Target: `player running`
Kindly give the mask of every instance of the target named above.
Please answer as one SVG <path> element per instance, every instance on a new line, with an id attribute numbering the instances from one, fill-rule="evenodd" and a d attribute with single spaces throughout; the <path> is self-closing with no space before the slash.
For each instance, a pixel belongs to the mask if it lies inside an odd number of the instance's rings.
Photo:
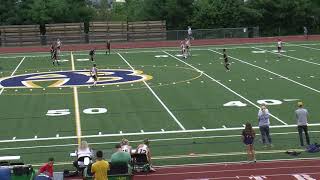
<path id="1" fill-rule="evenodd" d="M 95 52 L 95 48 L 93 49 L 91 49 L 89 53 L 91 61 L 94 61 Z"/>
<path id="2" fill-rule="evenodd" d="M 55 67 L 55 61 L 57 65 L 60 65 L 58 61 L 57 49 L 55 48 L 53 49 L 52 58 L 52 62 Z"/>
<path id="3" fill-rule="evenodd" d="M 93 67 L 91 69 L 90 74 L 94 81 L 93 85 L 95 88 L 97 83 L 98 77 L 98 71 L 96 67 L 96 64 L 93 64 Z"/>
<path id="4" fill-rule="evenodd" d="M 224 62 L 224 66 L 227 70 L 227 72 L 230 71 L 229 66 L 230 64 L 226 53 L 226 49 L 223 49 L 223 54 Z"/>
<path id="5" fill-rule="evenodd" d="M 53 41 L 50 47 L 51 61 L 53 59 L 53 55 L 55 50 L 55 45 Z"/>
<path id="6" fill-rule="evenodd" d="M 61 44 L 62 46 L 60 39 L 58 38 L 56 42 L 56 46 L 57 56 L 57 60 L 60 56 Z"/>
<path id="7" fill-rule="evenodd" d="M 107 40 L 107 49 L 106 54 L 111 54 L 111 47 L 110 40 Z"/>
<path id="8" fill-rule="evenodd" d="M 186 59 L 187 58 L 186 49 L 186 45 L 184 41 L 182 41 L 180 42 L 181 54 L 183 57 L 184 58 Z"/>
<path id="9" fill-rule="evenodd" d="M 282 43 L 281 39 L 278 39 L 277 46 L 277 48 L 279 56 L 278 56 L 280 59 L 282 49 L 283 41 Z"/>
<path id="10" fill-rule="evenodd" d="M 186 52 L 188 56 L 191 56 L 191 51 L 190 47 L 191 49 L 191 44 L 190 39 L 187 39 L 185 40 L 186 44 L 185 42 L 186 46 Z"/>

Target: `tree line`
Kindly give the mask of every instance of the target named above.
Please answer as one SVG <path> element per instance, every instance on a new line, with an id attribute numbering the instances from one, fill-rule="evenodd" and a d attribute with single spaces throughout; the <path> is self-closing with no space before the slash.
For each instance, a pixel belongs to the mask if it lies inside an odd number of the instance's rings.
<path id="1" fill-rule="evenodd" d="M 308 27 L 310 33 L 320 33 L 320 0 L 126 0 L 126 3 L 114 3 L 110 5 L 108 0 L 100 0 L 100 4 L 94 4 L 88 0 L 1 0 L 0 9 L 0 25 L 30 24 L 38 24 L 43 25 L 47 23 L 87 22 L 94 21 L 135 21 L 158 20 L 166 20 L 168 29 L 185 29 L 189 24 L 194 29 L 204 29 L 234 27 L 254 27 L 259 26 L 262 35 L 279 35 L 298 34 L 303 32 L 303 26 Z"/>

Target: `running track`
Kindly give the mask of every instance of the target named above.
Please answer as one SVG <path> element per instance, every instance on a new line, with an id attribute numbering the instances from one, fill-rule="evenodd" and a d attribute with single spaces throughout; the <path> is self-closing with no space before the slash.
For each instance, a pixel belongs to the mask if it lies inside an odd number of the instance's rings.
<path id="1" fill-rule="evenodd" d="M 213 180 L 217 179 L 222 180 L 265 180 L 263 179 L 272 180 L 320 180 L 320 159 L 315 160 L 293 160 L 271 161 L 267 162 L 247 163 L 235 163 L 217 164 L 213 164 L 178 166 L 159 167 L 156 172 L 147 174 L 139 174 L 134 176 L 133 180 Z"/>

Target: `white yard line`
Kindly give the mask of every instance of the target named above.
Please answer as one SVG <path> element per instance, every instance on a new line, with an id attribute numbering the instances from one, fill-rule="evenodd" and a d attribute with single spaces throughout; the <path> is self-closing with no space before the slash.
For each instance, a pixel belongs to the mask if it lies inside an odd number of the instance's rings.
<path id="1" fill-rule="evenodd" d="M 286 55 L 282 53 L 280 53 L 280 56 L 286 57 L 297 60 L 298 61 L 300 61 L 315 65 L 318 65 L 319 67 L 320 64 L 318 63 L 313 62 L 305 60 L 306 59 L 297 58 L 292 56 Z M 264 51 L 277 55 L 279 55 L 279 53 L 274 52 L 259 48 L 255 47 L 251 47 L 254 49 L 261 50 L 259 51 Z"/>
<path id="2" fill-rule="evenodd" d="M 293 80 L 289 78 L 282 75 L 278 74 L 274 72 L 264 68 L 250 63 L 231 56 L 227 56 L 230 57 L 232 59 L 236 60 L 245 64 L 258 68 L 262 70 L 270 73 L 284 79 L 292 82 L 306 88 L 318 93 L 320 93 L 320 90 L 316 89 L 306 85 Z M 216 53 L 222 55 L 222 53 L 209 49 L 209 51 L 215 52 Z"/>
<path id="3" fill-rule="evenodd" d="M 13 76 L 18 69 L 25 59 L 27 57 L 23 57 L 20 62 L 11 74 L 10 77 Z M 3 93 L 4 89 L 3 87 L 0 91 L 0 95 Z"/>
<path id="4" fill-rule="evenodd" d="M 210 79 L 217 83 L 229 91 L 238 96 L 252 105 L 259 109 L 260 109 L 260 107 L 248 99 L 244 97 L 230 88 L 225 85 L 217 80 L 210 76 L 204 72 L 193 66 L 172 55 L 171 54 L 164 51 L 164 53 L 165 53 L 170 56 L 174 58 L 188 66 L 198 71 L 199 72 L 201 72 Z M 269 115 L 271 116 L 280 122 L 285 125 L 287 125 L 287 123 L 285 123 L 285 122 L 281 120 L 277 117 L 271 114 Z M 218 53 L 219 52 L 213 51 L 214 52 Z"/>
<path id="5" fill-rule="evenodd" d="M 95 135 L 84 135 L 80 137 L 82 138 L 88 138 L 115 137 L 136 136 L 157 135 L 173 134 L 192 133 L 209 132 L 224 131 L 228 131 L 243 130 L 243 127 L 236 127 L 232 128 L 223 128 L 207 129 L 203 129 L 183 130 L 161 131 L 146 132 L 142 133 L 139 131 L 140 132 L 128 133 L 107 134 Z M 58 140 L 75 139 L 78 137 L 76 136 L 62 136 L 58 137 L 54 136 L 55 137 L 48 137 L 44 138 L 38 137 L 36 140 L 35 138 L 19 139 L 18 138 L 6 140 L 0 140 L 0 143 L 21 142 L 39 141 Z M 285 128 L 296 127 L 297 125 L 295 124 L 293 125 L 280 125 L 270 126 L 271 130 L 273 128 Z M 316 124 L 308 124 L 308 126 L 320 126 L 320 122 Z M 259 127 L 255 126 L 257 127 L 252 127 L 255 129 L 259 129 Z"/>
<path id="6" fill-rule="evenodd" d="M 73 89 L 74 98 L 75 114 L 76 128 L 77 140 L 79 146 L 81 142 L 82 131 L 81 133 L 81 130 L 80 113 L 79 108 L 78 91 L 76 86 L 74 86 Z M 73 54 L 71 53 L 73 52 L 70 52 L 71 56 L 71 60 L 72 70 L 75 71 L 74 58 Z"/>
<path id="7" fill-rule="evenodd" d="M 170 115 L 179 126 L 182 130 L 186 130 L 184 126 L 181 123 L 170 110 L 159 97 L 148 84 L 144 81 L 143 82 L 145 85 L 150 91 L 154 96 L 160 103 Z M 125 61 L 126 64 L 133 70 L 135 70 L 127 60 L 119 53 L 117 53 L 123 61 Z"/>
<path id="8" fill-rule="evenodd" d="M 154 139 L 150 139 L 150 141 L 155 142 L 169 141 L 186 140 L 205 139 L 225 138 L 229 138 L 240 137 L 243 135 L 235 134 L 237 135 L 228 135 L 204 136 L 198 136 L 182 138 L 166 138 Z M 56 145 L 52 145 L 32 146 L 26 146 L 14 147 L 4 148 L 0 148 L 0 151 L 13 150 L 32 149 L 45 148 L 64 147 L 71 147 L 79 145 L 77 144 L 54 144 Z M 90 145 L 99 145 L 116 144 L 120 142 L 118 141 L 108 141 L 104 142 L 90 143 Z M 292 132 L 272 133 L 273 136 L 280 135 L 298 134 L 297 130 Z M 143 141 L 143 139 L 138 139 L 140 140 L 136 140 L 128 141 L 131 143 L 138 143 Z M 311 133 L 320 133 L 320 131 L 308 131 Z M 261 135 L 258 132 L 257 136 Z"/>

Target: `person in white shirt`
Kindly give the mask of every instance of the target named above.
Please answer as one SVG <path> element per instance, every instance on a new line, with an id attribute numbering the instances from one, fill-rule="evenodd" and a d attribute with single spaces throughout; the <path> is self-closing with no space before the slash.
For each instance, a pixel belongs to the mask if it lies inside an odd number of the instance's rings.
<path id="1" fill-rule="evenodd" d="M 95 87 L 97 83 L 98 77 L 98 71 L 96 65 L 97 64 L 93 64 L 93 67 L 91 69 L 90 74 L 94 81 L 93 86 Z"/>
<path id="2" fill-rule="evenodd" d="M 90 163 L 92 159 L 93 154 L 92 151 L 89 146 L 87 142 L 85 141 L 81 141 L 81 143 L 77 150 L 76 151 L 77 159 L 78 160 L 74 161 L 73 165 L 77 168 L 78 171 L 79 169 L 79 167 L 83 167 L 87 165 L 88 165 L 88 162 L 84 162 L 87 161 L 84 159 L 89 158 L 89 162 Z"/>
<path id="3" fill-rule="evenodd" d="M 281 39 L 278 39 L 277 46 L 277 48 L 279 56 L 278 56 L 280 59 L 282 49 L 283 41 L 282 43 Z"/>
<path id="4" fill-rule="evenodd" d="M 270 122 L 269 118 L 270 116 L 269 111 L 264 103 L 263 105 L 262 103 L 260 110 L 259 108 L 258 117 L 259 129 L 261 134 L 262 142 L 266 148 L 267 144 L 271 147 L 273 146 L 270 134 L 269 125 L 270 127 Z"/>
<path id="5" fill-rule="evenodd" d="M 192 30 L 190 26 L 189 25 L 187 31 L 188 35 L 188 39 L 193 39 L 192 34 Z"/>
<path id="6" fill-rule="evenodd" d="M 130 155 L 132 152 L 132 148 L 129 144 L 129 141 L 128 140 L 124 138 L 125 139 L 122 139 L 120 143 L 121 147 L 121 150 L 124 152 L 128 152 Z"/>

